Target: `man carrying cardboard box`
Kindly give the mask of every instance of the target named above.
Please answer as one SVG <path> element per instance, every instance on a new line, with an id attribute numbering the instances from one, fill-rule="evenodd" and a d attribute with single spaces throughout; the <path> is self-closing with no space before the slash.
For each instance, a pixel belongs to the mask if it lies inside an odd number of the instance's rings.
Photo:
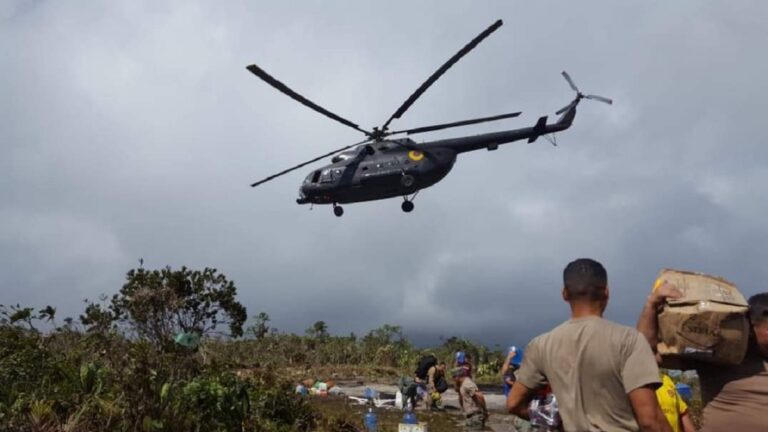
<path id="1" fill-rule="evenodd" d="M 700 379 L 704 406 L 702 432 L 743 431 L 768 432 L 768 422 L 765 411 L 768 406 L 768 293 L 762 293 L 751 297 L 748 302 L 749 309 L 747 314 L 751 330 L 746 355 L 739 365 L 725 365 L 705 362 L 701 360 L 686 359 L 681 356 L 665 357 L 661 360 L 663 366 L 673 369 L 696 370 Z M 649 296 L 636 328 L 646 337 L 654 351 L 658 350 L 658 314 L 668 299 L 680 299 L 684 294 L 670 283 L 664 282 Z"/>

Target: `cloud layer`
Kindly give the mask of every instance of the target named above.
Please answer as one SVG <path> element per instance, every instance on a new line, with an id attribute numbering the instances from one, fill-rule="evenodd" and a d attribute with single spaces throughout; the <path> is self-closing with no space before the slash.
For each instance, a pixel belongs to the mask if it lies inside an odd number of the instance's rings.
<path id="1" fill-rule="evenodd" d="M 768 274 L 763 252 L 768 236 L 763 219 L 768 210 L 768 152 L 761 118 L 768 95 L 768 63 L 761 54 L 767 34 L 762 21 L 768 6 L 758 1 L 727 4 L 687 1 L 668 4 L 588 2 L 485 3 L 467 2 L 305 2 L 111 2 L 105 3 L 4 0 L 0 2 L 0 53 L 4 60 L 0 83 L 0 203 L 0 303 L 54 304 L 63 315 L 78 315 L 82 300 L 118 290 L 124 273 L 144 257 L 145 266 L 215 266 L 237 282 L 241 299 L 252 315 L 266 310 L 280 329 L 300 331 L 322 318 L 335 332 L 364 331 L 386 322 L 401 324 L 418 340 L 433 341 L 439 336 L 464 335 L 491 344 L 521 343 L 565 319 L 568 310 L 559 298 L 560 272 L 570 259 L 590 255 L 607 266 L 613 294 L 609 317 L 631 325 L 659 268 L 678 267 L 720 274 L 735 281 L 747 295 L 766 290 Z M 512 144 L 495 151 L 463 155 L 445 181 L 419 194 L 414 213 L 403 215 L 396 200 L 350 205 L 340 220 L 326 207 L 300 208 L 294 202 L 302 170 L 251 191 L 249 182 L 360 137 L 286 98 L 248 73 L 243 66 L 254 62 L 315 101 L 369 128 L 380 123 L 446 58 L 498 17 L 506 24 L 442 78 L 396 125 L 403 128 L 522 109 L 520 119 L 434 134 L 434 139 L 532 125 L 539 115 L 551 114 L 574 97 L 558 73 L 566 68 L 583 90 L 615 98 L 615 106 L 583 102 L 573 128 L 559 135 L 559 146 Z"/>

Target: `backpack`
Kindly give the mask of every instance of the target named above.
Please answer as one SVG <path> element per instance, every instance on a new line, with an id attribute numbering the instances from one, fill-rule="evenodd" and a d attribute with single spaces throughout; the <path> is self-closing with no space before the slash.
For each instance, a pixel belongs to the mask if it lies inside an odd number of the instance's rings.
<path id="1" fill-rule="evenodd" d="M 436 357 L 430 354 L 423 357 L 419 360 L 415 373 L 416 377 L 422 380 L 426 380 L 428 376 L 428 372 L 430 368 L 436 366 L 438 362 Z"/>
<path id="2" fill-rule="evenodd" d="M 444 375 L 440 375 L 435 377 L 435 389 L 440 393 L 444 393 L 449 387 L 448 383 Z"/>

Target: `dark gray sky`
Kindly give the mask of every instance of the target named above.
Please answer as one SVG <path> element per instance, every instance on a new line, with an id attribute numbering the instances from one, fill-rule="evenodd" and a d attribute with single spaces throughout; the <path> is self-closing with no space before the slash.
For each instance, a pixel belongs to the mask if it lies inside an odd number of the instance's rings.
<path id="1" fill-rule="evenodd" d="M 150 1 L 79 2 L 0 0 L 0 303 L 58 306 L 60 316 L 80 314 L 83 299 L 114 293 L 141 256 L 147 266 L 214 266 L 235 280 L 250 315 L 267 310 L 279 329 L 301 331 L 317 320 L 325 320 L 334 332 L 365 331 L 384 323 L 400 324 L 419 341 L 457 334 L 493 344 L 520 343 L 566 318 L 567 307 L 559 298 L 561 270 L 569 260 L 587 255 L 602 261 L 608 269 L 613 294 L 608 316 L 623 323 L 633 323 L 656 274 L 664 266 L 716 273 L 737 282 L 746 296 L 766 289 L 765 247 L 768 237 L 764 216 L 768 211 L 768 151 L 764 130 L 768 82 L 766 1 L 715 2 L 580 1 L 499 2 L 451 1 L 164 2 Z M 359 140 L 360 136 L 279 94 L 243 68 L 255 62 L 308 97 L 368 128 L 382 123 L 421 82 L 460 47 L 499 17 L 506 24 L 433 86 L 395 126 L 401 128 L 520 110 L 525 113 L 515 120 L 433 134 L 429 139 L 527 126 L 564 105 L 574 96 L 558 73 L 566 68 L 583 90 L 615 98 L 615 106 L 583 102 L 573 128 L 560 135 L 557 149 L 541 139 L 533 145 L 510 144 L 497 151 L 462 155 L 448 178 L 419 195 L 414 213 L 402 214 L 397 199 L 349 206 L 340 220 L 326 207 L 299 207 L 294 202 L 304 169 L 254 190 L 247 184 L 304 159 Z"/>

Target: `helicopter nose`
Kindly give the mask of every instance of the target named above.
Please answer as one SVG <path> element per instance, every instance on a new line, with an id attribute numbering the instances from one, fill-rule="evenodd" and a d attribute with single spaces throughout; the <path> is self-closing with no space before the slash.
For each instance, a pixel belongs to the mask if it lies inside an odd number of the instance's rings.
<path id="1" fill-rule="evenodd" d="M 302 185 L 299 189 L 299 198 L 296 200 L 298 204 L 305 204 L 309 202 L 310 201 L 308 196 L 307 189 L 308 189 L 306 185 Z"/>

